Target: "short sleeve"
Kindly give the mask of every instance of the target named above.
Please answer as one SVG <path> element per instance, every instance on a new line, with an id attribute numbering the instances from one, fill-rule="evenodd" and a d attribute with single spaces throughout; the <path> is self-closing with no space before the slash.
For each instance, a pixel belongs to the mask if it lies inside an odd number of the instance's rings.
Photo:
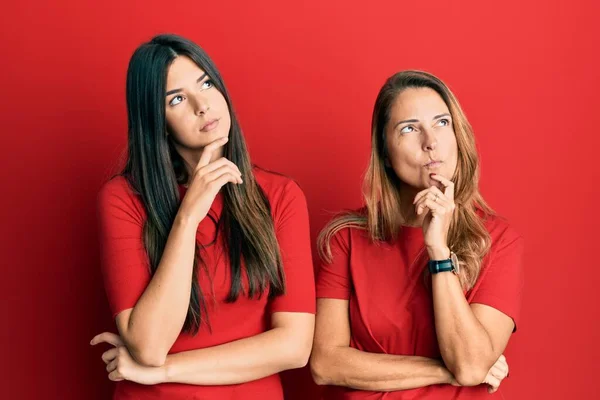
<path id="1" fill-rule="evenodd" d="M 99 233 L 101 256 L 101 268 L 106 292 L 111 310 L 114 317 L 125 309 L 133 308 L 143 293 L 151 278 L 148 257 L 143 244 L 143 226 L 145 218 L 140 201 L 135 198 L 127 183 L 123 177 L 117 177 L 106 183 L 101 190 L 98 197 L 98 211 Z"/>
<path id="2" fill-rule="evenodd" d="M 330 242 L 332 261 L 329 263 L 323 260 L 321 261 L 317 275 L 316 292 L 318 298 L 330 298 L 346 300 L 350 299 L 351 289 L 351 281 L 349 269 L 350 255 L 350 229 L 346 228 L 341 230 L 334 235 Z"/>
<path id="3" fill-rule="evenodd" d="M 491 256 L 482 269 L 480 277 L 470 296 L 469 303 L 478 303 L 487 305 L 500 311 L 513 319 L 516 328 L 519 324 L 520 307 L 524 283 L 524 268 L 523 264 L 524 246 L 523 238 L 509 228 L 499 239 L 498 246 L 492 246 Z"/>
<path id="4" fill-rule="evenodd" d="M 290 180 L 286 185 L 275 209 L 274 220 L 277 238 L 280 249 L 285 276 L 286 293 L 271 300 L 270 307 L 270 312 L 296 312 L 315 313 L 316 309 L 314 273 L 310 241 L 309 219 L 306 199 L 301 189 L 295 182 Z"/>

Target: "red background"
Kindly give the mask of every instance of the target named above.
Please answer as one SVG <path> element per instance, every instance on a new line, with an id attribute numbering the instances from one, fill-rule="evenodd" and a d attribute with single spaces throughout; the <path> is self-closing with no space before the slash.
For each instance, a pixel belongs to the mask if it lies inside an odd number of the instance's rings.
<path id="1" fill-rule="evenodd" d="M 1 397 L 8 399 L 106 399 L 112 390 L 97 349 L 88 348 L 92 335 L 113 327 L 99 274 L 94 205 L 97 191 L 114 166 L 126 143 L 125 76 L 128 59 L 137 45 L 162 31 L 182 34 L 201 44 L 216 61 L 232 94 L 255 163 L 297 178 L 308 198 L 313 240 L 333 211 L 360 205 L 360 181 L 369 156 L 370 118 L 376 93 L 388 75 L 411 67 L 430 71 L 445 80 L 459 97 L 476 133 L 482 161 L 482 192 L 492 206 L 509 219 L 526 238 L 526 286 L 522 322 L 507 351 L 512 376 L 502 385 L 505 399 L 589 399 L 600 395 L 596 378 L 600 354 L 597 303 L 599 298 L 598 211 L 598 116 L 600 9 L 597 1 L 496 2 L 432 0 L 425 2 L 391 2 L 309 1 L 297 6 L 279 1 L 233 2 L 169 2 L 128 1 L 100 6 L 69 0 L 52 5 L 20 1 L 5 7 L 0 18 L 2 66 L 1 80 L 2 162 L 0 210 L 1 236 Z M 310 399 L 316 392 L 304 370 L 287 375 L 289 399 Z"/>

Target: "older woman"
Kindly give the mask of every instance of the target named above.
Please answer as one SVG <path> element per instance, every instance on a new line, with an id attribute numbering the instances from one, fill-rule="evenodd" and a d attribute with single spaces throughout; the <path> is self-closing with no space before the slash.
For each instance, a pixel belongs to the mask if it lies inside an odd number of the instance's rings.
<path id="1" fill-rule="evenodd" d="M 390 77 L 380 91 L 373 112 L 371 160 L 365 183 L 366 207 L 334 219 L 320 235 L 319 244 L 323 261 L 317 279 L 317 320 L 311 367 L 316 383 L 329 386 L 325 391 L 325 399 L 454 399 L 479 398 L 496 391 L 508 372 L 508 366 L 502 354 L 517 323 L 523 282 L 522 269 L 523 240 L 505 220 L 494 214 L 478 190 L 479 165 L 473 132 L 455 97 L 444 83 L 429 73 L 405 70 Z"/>

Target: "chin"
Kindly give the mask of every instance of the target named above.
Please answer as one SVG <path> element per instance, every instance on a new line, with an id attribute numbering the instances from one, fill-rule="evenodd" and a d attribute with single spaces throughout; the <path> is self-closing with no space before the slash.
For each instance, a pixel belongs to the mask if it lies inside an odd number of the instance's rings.
<path id="1" fill-rule="evenodd" d="M 210 143 L 215 140 L 229 136 L 226 134 L 224 134 L 219 130 L 215 131 L 205 132 L 199 132 L 198 141 L 202 143 L 201 145 L 204 146 Z"/>

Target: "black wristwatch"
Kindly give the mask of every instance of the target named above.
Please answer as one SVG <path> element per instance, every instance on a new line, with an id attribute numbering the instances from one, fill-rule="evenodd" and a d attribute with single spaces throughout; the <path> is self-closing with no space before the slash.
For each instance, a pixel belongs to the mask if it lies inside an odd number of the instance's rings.
<path id="1" fill-rule="evenodd" d="M 459 274 L 459 263 L 457 257 L 455 253 L 451 252 L 450 254 L 450 258 L 443 260 L 429 260 L 428 264 L 428 268 L 431 274 L 436 274 L 442 272 L 452 272 L 455 274 Z"/>

